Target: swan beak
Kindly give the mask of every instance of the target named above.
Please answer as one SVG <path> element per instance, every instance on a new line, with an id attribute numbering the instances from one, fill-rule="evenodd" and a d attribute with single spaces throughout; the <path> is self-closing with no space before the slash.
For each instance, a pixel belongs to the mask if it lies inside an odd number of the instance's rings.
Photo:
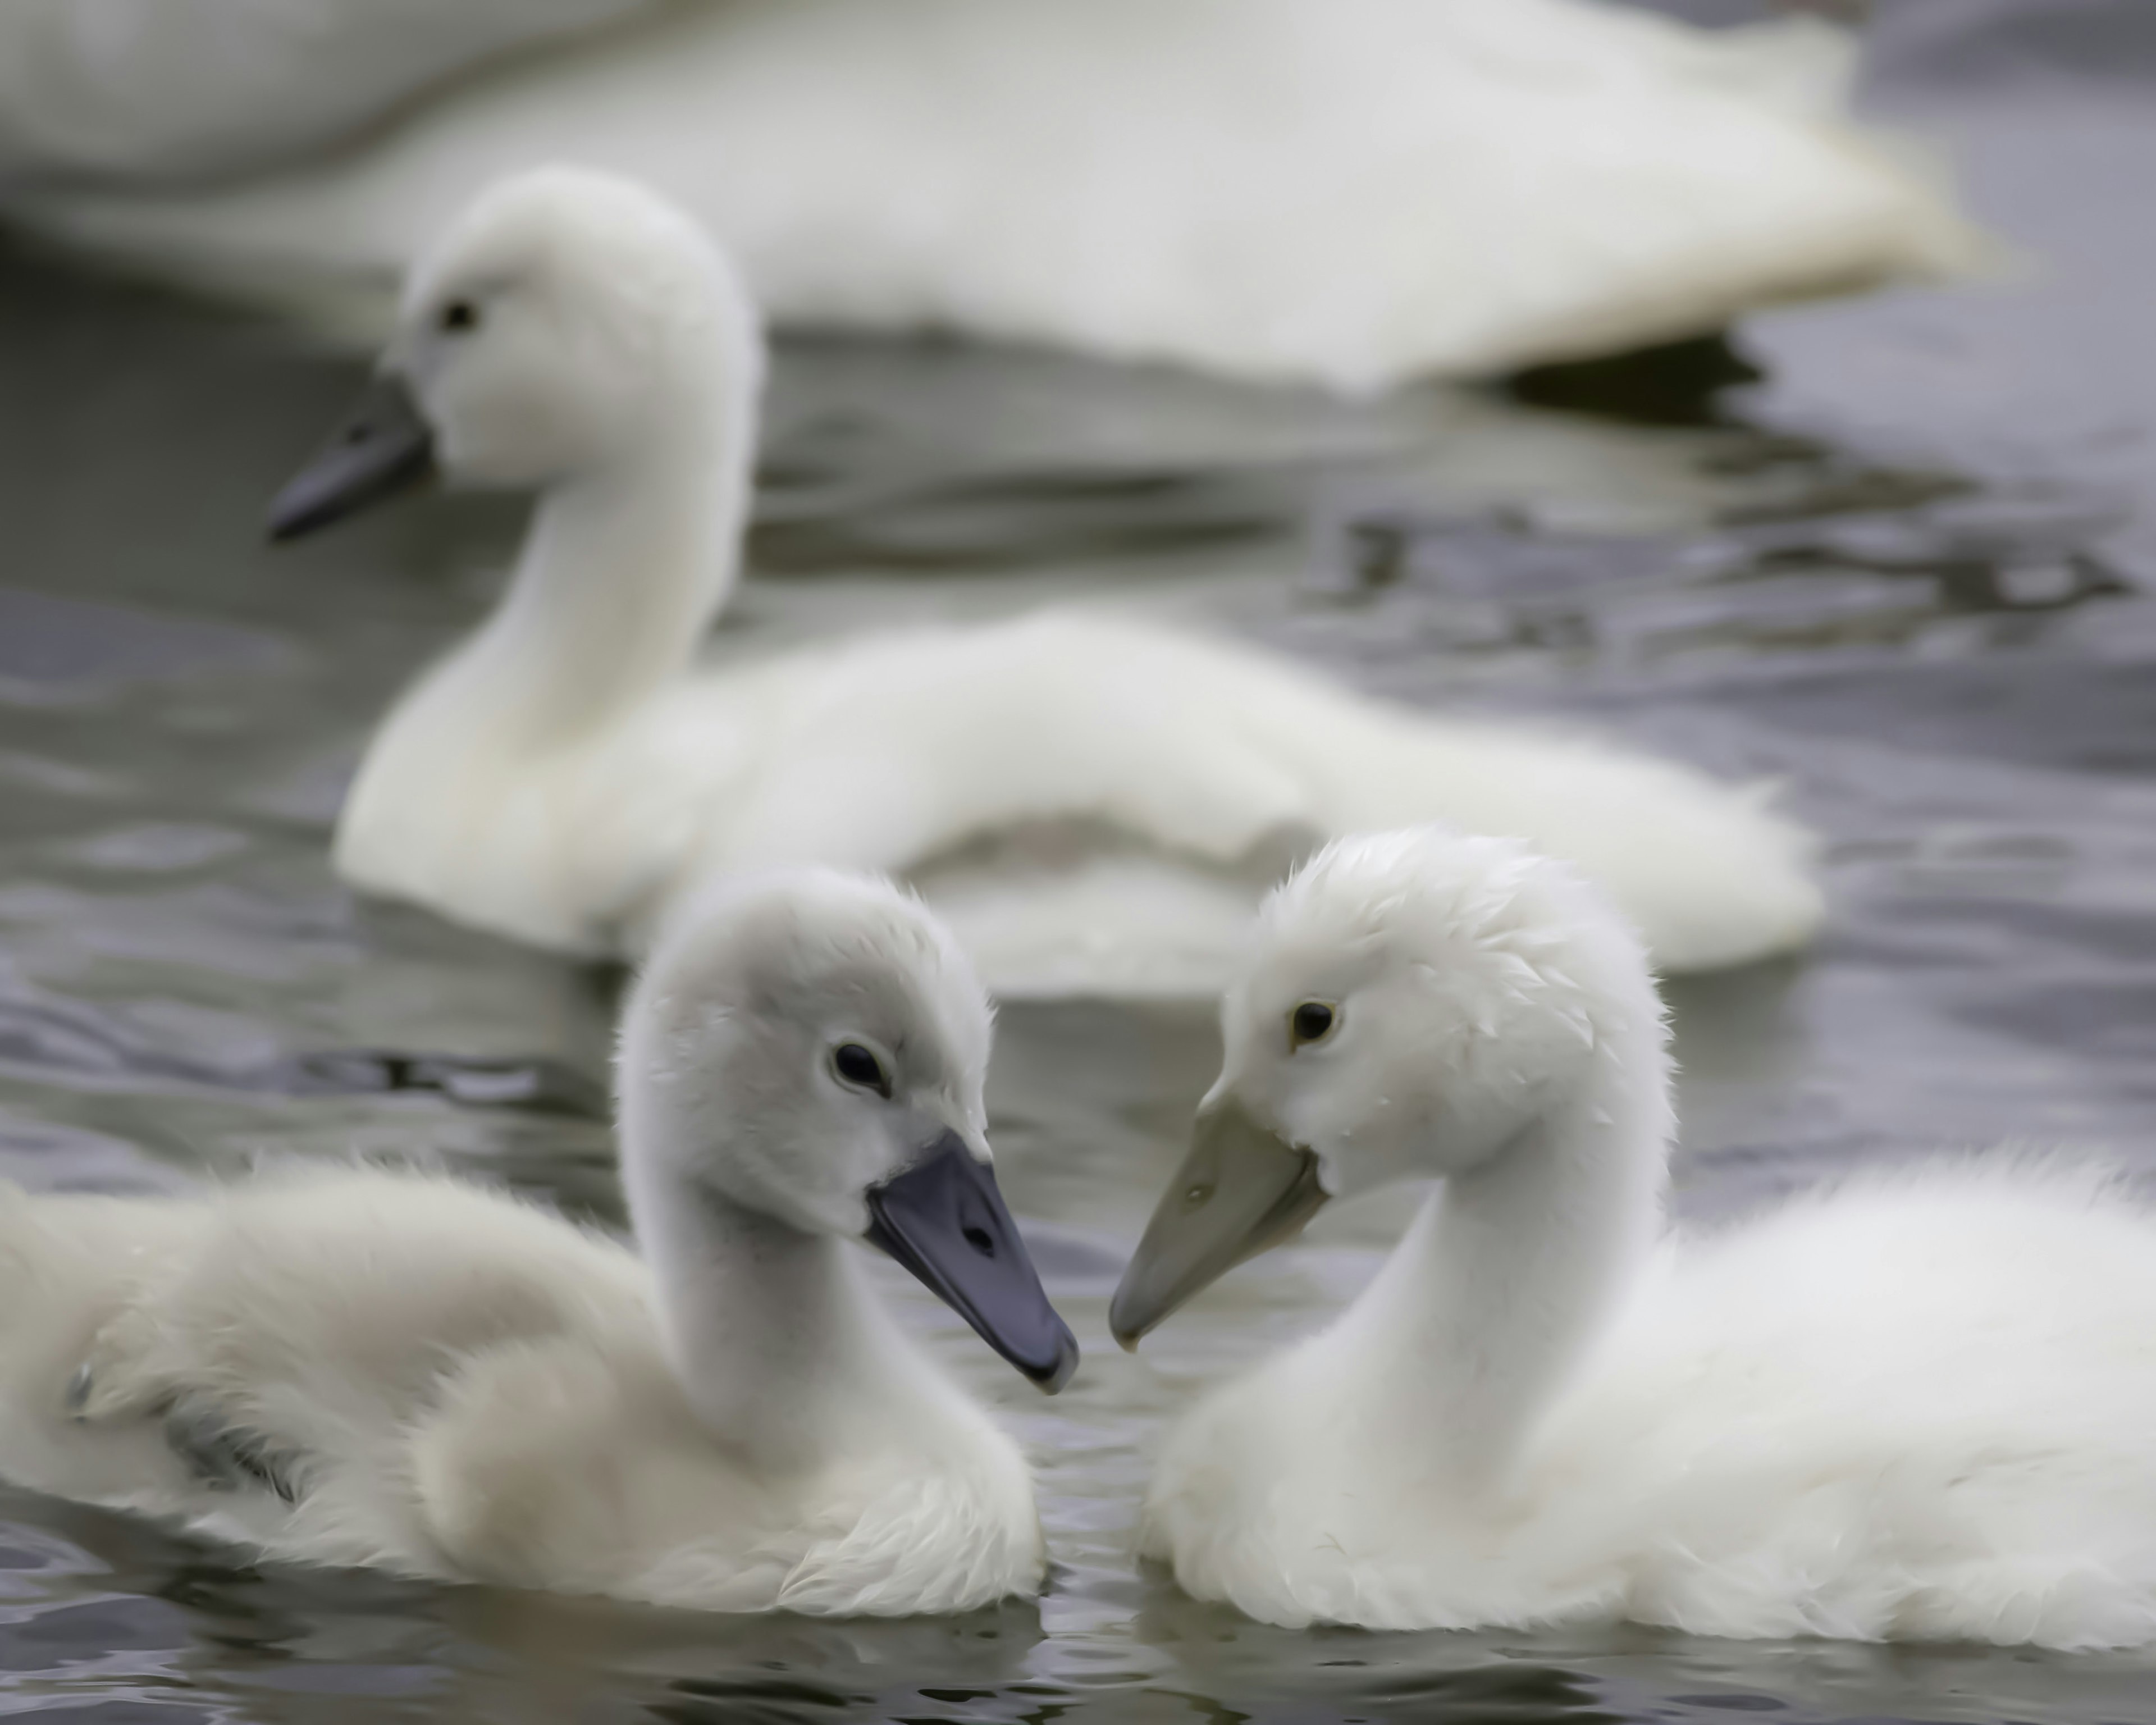
<path id="1" fill-rule="evenodd" d="M 434 474 L 433 434 L 402 379 L 387 372 L 377 375 L 357 404 L 314 458 L 283 487 L 271 504 L 267 522 L 268 537 L 275 543 L 300 537 L 409 488 Z"/>
<path id="2" fill-rule="evenodd" d="M 1288 1142 L 1251 1118 L 1232 1095 L 1200 1110 L 1194 1122 L 1192 1147 L 1163 1197 L 1116 1291 L 1109 1313 L 1111 1333 L 1127 1350 L 1197 1293 L 1238 1265 L 1293 1237 L 1327 1199 L 1316 1153 Z"/>
<path id="3" fill-rule="evenodd" d="M 864 1238 L 891 1255 L 969 1322 L 988 1344 L 1048 1394 L 1063 1389 L 1075 1369 L 1080 1353 L 1071 1332 L 1050 1303 L 989 1167 L 977 1159 L 957 1132 L 947 1131 L 928 1147 L 921 1162 L 865 1193 L 871 1222 Z"/>

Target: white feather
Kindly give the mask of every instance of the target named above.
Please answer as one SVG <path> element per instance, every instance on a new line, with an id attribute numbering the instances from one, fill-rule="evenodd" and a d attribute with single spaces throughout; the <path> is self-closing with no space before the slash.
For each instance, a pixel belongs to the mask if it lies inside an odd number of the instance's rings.
<path id="1" fill-rule="evenodd" d="M 300 0 L 247 0 L 239 53 L 204 51 L 214 0 L 187 0 L 170 32 L 56 46 L 49 0 L 2 14 L 0 135 L 48 166 L 128 169 L 152 189 L 26 187 L 12 201 L 18 216 L 172 275 L 382 331 L 398 275 L 457 208 L 500 176 L 563 159 L 631 175 L 674 198 L 741 257 L 759 299 L 786 323 L 905 331 L 927 326 L 1246 375 L 1371 388 L 1425 372 L 1476 373 L 1706 331 L 1758 305 L 1953 269 L 1971 254 L 1971 236 L 1939 192 L 1845 116 L 1851 44 L 1816 21 L 1710 33 L 1620 7 L 1563 0 L 707 0 L 654 8 L 621 29 L 521 54 L 423 95 L 326 155 L 318 146 L 360 115 L 481 48 L 629 9 L 629 0 L 557 0 L 522 18 L 469 1 L 416 26 L 392 0 L 311 0 L 307 29 L 289 26 Z M 225 184 L 156 189 L 172 162 L 220 167 Z"/>
<path id="2" fill-rule="evenodd" d="M 916 904 L 883 886 L 830 877 L 751 886 L 685 919 L 659 952 L 627 1010 L 622 1080 L 624 1173 L 645 1258 L 530 1205 L 443 1177 L 364 1170 L 287 1172 L 181 1200 L 0 1194 L 0 1473 L 38 1490 L 153 1512 L 285 1558 L 720 1609 L 893 1613 L 962 1610 L 1039 1587 L 1045 1557 L 1027 1469 L 1015 1445 L 901 1332 L 868 1291 L 848 1240 L 865 1226 L 861 1192 L 904 1151 L 886 1132 L 932 1119 L 979 1144 L 988 1012 L 962 957 Z M 822 1075 L 833 1024 L 906 1050 L 890 1102 L 850 1098 Z"/>
<path id="3" fill-rule="evenodd" d="M 1959 1639 L 2079 1648 L 2156 1640 L 2156 1216 L 2103 1170 L 2024 1155 L 1945 1160 L 1845 1182 L 1700 1238 L 1666 1230 L 1660 1201 L 1672 1128 L 1662 1027 L 1643 953 L 1606 901 L 1568 871 L 1501 842 L 1420 831 L 1336 846 L 1275 897 L 1229 1004 L 1228 1084 L 1246 1110 L 1322 1154 L 1327 1189 L 1348 1192 L 1408 1172 L 1444 1180 L 1373 1283 L 1334 1325 L 1206 1399 L 1169 1436 L 1149 1496 L 1145 1540 L 1189 1590 L 1278 1623 L 1461 1627 L 1627 1620 L 1717 1635 Z M 1286 1055 L 1274 1012 L 1328 983 L 1340 1024 L 1323 1049 Z M 1497 1021 L 1494 1040 L 1466 1034 L 1478 1011 Z M 1359 939 L 1368 967 L 1342 973 L 1340 955 Z"/>

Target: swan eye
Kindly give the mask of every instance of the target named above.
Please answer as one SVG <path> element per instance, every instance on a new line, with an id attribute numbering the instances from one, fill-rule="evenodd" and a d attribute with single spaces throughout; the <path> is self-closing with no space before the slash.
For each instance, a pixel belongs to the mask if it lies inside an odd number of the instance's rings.
<path id="1" fill-rule="evenodd" d="M 1337 1023 L 1337 1013 L 1332 1006 L 1319 1001 L 1306 1001 L 1297 1005 L 1290 1014 L 1291 1045 L 1296 1048 L 1322 1040 L 1332 1031 Z"/>
<path id="2" fill-rule="evenodd" d="M 445 332 L 469 331 L 477 327 L 480 321 L 480 313 L 476 305 L 468 300 L 460 299 L 449 301 L 439 313 L 438 322 L 439 328 Z"/>
<path id="3" fill-rule="evenodd" d="M 839 1045 L 832 1053 L 832 1067 L 839 1078 L 849 1084 L 871 1090 L 887 1098 L 891 1093 L 890 1081 L 880 1061 L 872 1051 L 855 1041 Z"/>

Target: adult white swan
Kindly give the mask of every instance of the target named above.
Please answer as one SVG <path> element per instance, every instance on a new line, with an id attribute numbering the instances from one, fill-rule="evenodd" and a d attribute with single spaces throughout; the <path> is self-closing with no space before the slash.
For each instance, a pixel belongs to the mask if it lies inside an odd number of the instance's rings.
<path id="1" fill-rule="evenodd" d="M 343 809 L 336 860 L 352 881 L 511 937 L 575 952 L 637 950 L 663 908 L 712 873 L 815 860 L 910 874 L 955 924 L 992 987 L 1006 993 L 1210 990 L 1284 854 L 1332 832 L 1436 814 L 1531 835 L 1608 879 L 1670 968 L 1724 965 L 1800 944 L 1820 916 L 1799 835 L 1747 794 L 1640 756 L 1484 725 L 1439 723 L 1356 696 L 1255 651 L 1105 618 L 1050 614 L 994 626 L 890 632 L 764 660 L 693 667 L 698 641 L 734 582 L 753 451 L 762 350 L 750 306 L 704 234 L 659 198 L 626 182 L 578 170 L 524 175 L 485 196 L 416 268 L 374 402 L 279 499 L 275 531 L 305 531 L 439 465 L 454 480 L 539 489 L 542 498 L 509 590 L 485 627 L 422 678 L 379 729 Z"/>
<path id="2" fill-rule="evenodd" d="M 1947 199 L 1845 116 L 1851 43 L 1816 20 L 1711 33 L 1625 8 L 1573 0 L 571 0 L 423 7 L 407 0 L 18 0 L 0 15 L 0 203 L 23 219 L 169 275 L 382 333 L 400 273 L 456 208 L 501 175 L 566 158 L 625 172 L 667 193 L 740 258 L 759 301 L 783 322 L 893 330 L 932 326 L 1235 373 L 1368 388 L 1424 372 L 1475 373 L 1694 334 L 1762 304 L 1951 269 L 1970 245 Z M 562 33 L 633 12 L 611 32 Z"/>
<path id="3" fill-rule="evenodd" d="M 2073 1647 L 2146 1642 L 2156 1625 L 2156 1218 L 2096 1173 L 2044 1164 L 1948 1163 L 1855 1181 L 1702 1239 L 1666 1233 L 1661 1204 L 1673 1125 L 1662 1014 L 1640 943 L 1601 894 L 1513 842 L 1419 830 L 1338 843 L 1276 894 L 1224 1009 L 1226 1053 L 1187 1161 L 1171 1183 L 1115 1297 L 1111 1323 L 1127 1346 L 1239 1260 L 1286 1236 L 1327 1199 L 1413 1177 L 1441 1179 L 1390 1260 L 1340 1321 L 1205 1400 L 1168 1438 L 1149 1497 L 1144 1542 L 1188 1589 L 1285 1625 L 1325 1620 L 1378 1627 L 1505 1625 L 1625 1618 L 1718 1635 L 1962 1638 Z"/>
<path id="4" fill-rule="evenodd" d="M 825 875 L 740 884 L 690 919 L 659 952 L 628 1004 L 619 1065 L 621 1162 L 643 1259 L 525 1204 L 444 1178 L 384 1172 L 288 1173 L 182 1200 L 0 1194 L 0 1473 L 44 1491 L 163 1514 L 286 1558 L 721 1609 L 892 1614 L 963 1609 L 1039 1587 L 1045 1555 L 1027 1469 L 1015 1445 L 902 1334 L 865 1284 L 850 1238 L 865 1236 L 905 1264 L 1032 1379 L 1054 1391 L 1075 1366 L 1075 1344 L 1046 1301 L 989 1171 L 983 1124 L 989 1013 L 962 953 L 917 902 L 875 881 Z"/>

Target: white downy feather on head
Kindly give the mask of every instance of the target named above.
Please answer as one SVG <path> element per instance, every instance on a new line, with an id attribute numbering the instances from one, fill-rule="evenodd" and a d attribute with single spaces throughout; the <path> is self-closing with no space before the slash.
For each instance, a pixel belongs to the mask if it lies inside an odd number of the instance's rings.
<path id="1" fill-rule="evenodd" d="M 799 1228 L 855 1237 L 868 1225 L 863 1193 L 907 1165 L 941 1131 L 955 1131 L 978 1158 L 988 1157 L 984 1096 L 992 1012 L 969 963 L 945 929 L 911 896 L 880 880 L 814 870 L 724 883 L 706 892 L 679 916 L 625 1003 L 619 1052 L 624 1123 L 656 1165 Z M 864 1088 L 833 1069 L 832 1050 L 850 1043 L 866 1048 L 883 1068 L 884 1089 Z"/>
<path id="2" fill-rule="evenodd" d="M 1658 1046 L 1661 1015 L 1636 936 L 1577 874 L 1513 841 L 1427 829 L 1335 840 L 1271 895 L 1263 906 L 1245 968 L 1224 997 L 1224 1034 L 1234 1057 L 1222 1080 L 1291 1141 L 1317 1151 L 1334 1193 L 1365 1189 L 1392 1174 L 1466 1173 L 1589 1078 L 1601 1050 Z M 1298 1047 L 1285 1028 L 1296 1006 L 1308 1000 L 1326 1004 L 1334 1020 L 1322 1040 Z"/>

